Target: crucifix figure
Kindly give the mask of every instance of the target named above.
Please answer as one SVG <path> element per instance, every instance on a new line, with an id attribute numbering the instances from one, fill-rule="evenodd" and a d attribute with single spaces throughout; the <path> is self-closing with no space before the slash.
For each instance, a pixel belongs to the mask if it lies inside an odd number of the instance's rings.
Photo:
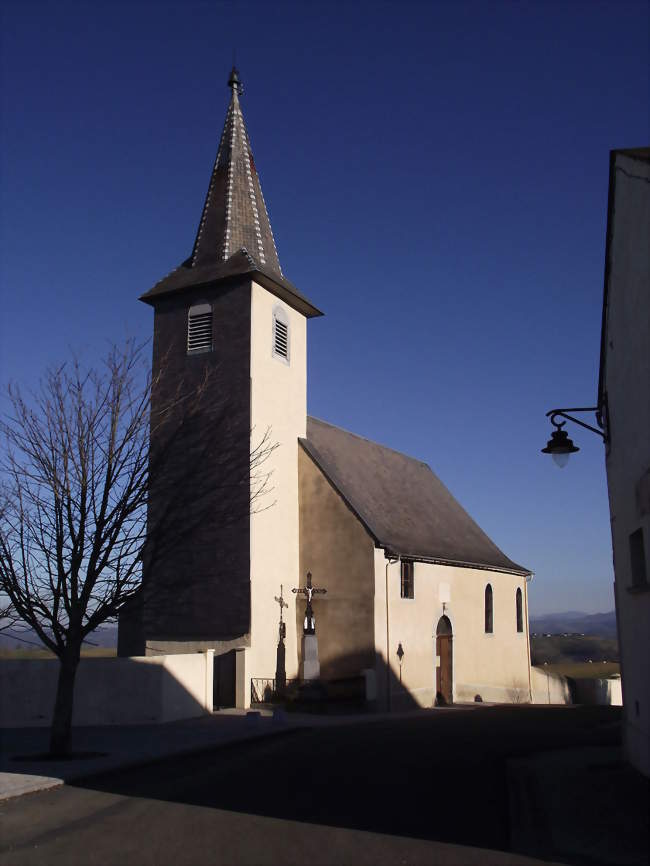
<path id="1" fill-rule="evenodd" d="M 303 634 L 315 634 L 315 620 L 312 605 L 312 597 L 316 594 L 325 594 L 328 590 L 321 588 L 314 588 L 312 585 L 312 575 L 310 571 L 307 574 L 307 585 L 303 588 L 293 588 L 292 592 L 306 595 L 307 599 L 307 604 L 305 614 L 303 630 Z"/>

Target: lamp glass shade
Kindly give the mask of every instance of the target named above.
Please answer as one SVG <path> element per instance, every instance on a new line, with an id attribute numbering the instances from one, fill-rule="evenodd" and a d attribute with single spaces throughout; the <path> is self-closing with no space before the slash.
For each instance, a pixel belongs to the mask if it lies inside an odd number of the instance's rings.
<path id="1" fill-rule="evenodd" d="M 546 453 L 551 455 L 558 466 L 562 468 L 567 464 L 570 454 L 578 451 L 579 449 L 568 436 L 567 432 L 557 428 L 552 434 L 545 448 L 541 449 L 542 453 Z"/>
<path id="2" fill-rule="evenodd" d="M 562 453 L 557 451 L 556 453 L 552 453 L 552 457 L 556 465 L 560 468 L 564 468 L 567 464 L 569 460 L 570 456 L 570 452 L 566 452 Z"/>

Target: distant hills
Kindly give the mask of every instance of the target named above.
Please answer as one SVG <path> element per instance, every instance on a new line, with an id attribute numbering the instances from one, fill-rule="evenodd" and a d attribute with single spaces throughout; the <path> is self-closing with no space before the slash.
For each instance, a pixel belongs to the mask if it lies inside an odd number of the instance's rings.
<path id="1" fill-rule="evenodd" d="M 615 611 L 593 614 L 574 611 L 555 613 L 532 617 L 530 621 L 530 632 L 541 635 L 583 634 L 590 637 L 617 638 Z M 34 645 L 39 648 L 42 644 L 35 633 L 29 629 L 23 630 L 19 628 L 0 633 L 0 649 L 28 648 Z M 99 628 L 89 636 L 86 646 L 117 647 L 117 625 L 107 625 Z"/>
<path id="2" fill-rule="evenodd" d="M 616 619 L 614 611 L 604 613 L 590 614 L 574 611 L 548 614 L 540 616 L 531 617 L 530 624 L 530 633 L 543 634 L 581 634 L 604 638 L 617 638 Z"/>

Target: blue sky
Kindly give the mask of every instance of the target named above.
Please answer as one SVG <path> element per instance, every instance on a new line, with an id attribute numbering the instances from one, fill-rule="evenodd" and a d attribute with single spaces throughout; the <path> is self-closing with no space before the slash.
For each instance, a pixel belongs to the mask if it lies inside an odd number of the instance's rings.
<path id="1" fill-rule="evenodd" d="M 599 611 L 613 608 L 611 546 L 603 452 L 599 437 L 574 428 L 580 451 L 561 472 L 539 451 L 550 434 L 544 413 L 554 406 L 590 405 L 596 401 L 609 149 L 648 144 L 648 5 L 634 2 L 542 3 L 36 3 L 23 1 L 2 6 L 2 223 L 0 379 L 33 384 L 45 367 L 75 348 L 91 359 L 104 353 L 107 341 L 151 334 L 152 313 L 135 299 L 190 253 L 229 96 L 226 83 L 234 52 L 246 88 L 242 104 L 285 274 L 327 314 L 309 326 L 309 413 L 426 460 L 475 519 L 510 557 L 534 570 L 530 613 L 569 609 Z"/>

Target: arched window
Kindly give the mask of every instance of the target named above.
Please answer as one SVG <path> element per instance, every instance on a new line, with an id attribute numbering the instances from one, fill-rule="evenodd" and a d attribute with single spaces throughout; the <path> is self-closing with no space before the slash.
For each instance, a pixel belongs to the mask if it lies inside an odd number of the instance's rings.
<path id="1" fill-rule="evenodd" d="M 487 583 L 485 590 L 485 633 L 493 633 L 493 591 L 491 585 Z"/>
<path id="2" fill-rule="evenodd" d="M 213 347 L 212 332 L 212 308 L 210 304 L 204 303 L 191 306 L 188 312 L 187 339 L 187 353 L 211 351 Z"/>
<path id="3" fill-rule="evenodd" d="M 522 601 L 522 593 L 521 588 L 517 588 L 516 593 L 516 624 L 517 632 L 519 633 L 523 632 L 523 624 Z"/>
<path id="4" fill-rule="evenodd" d="M 273 332 L 272 337 L 273 355 L 283 360 L 288 364 L 290 356 L 290 340 L 289 323 L 287 315 L 282 307 L 276 306 L 273 311 Z"/>

